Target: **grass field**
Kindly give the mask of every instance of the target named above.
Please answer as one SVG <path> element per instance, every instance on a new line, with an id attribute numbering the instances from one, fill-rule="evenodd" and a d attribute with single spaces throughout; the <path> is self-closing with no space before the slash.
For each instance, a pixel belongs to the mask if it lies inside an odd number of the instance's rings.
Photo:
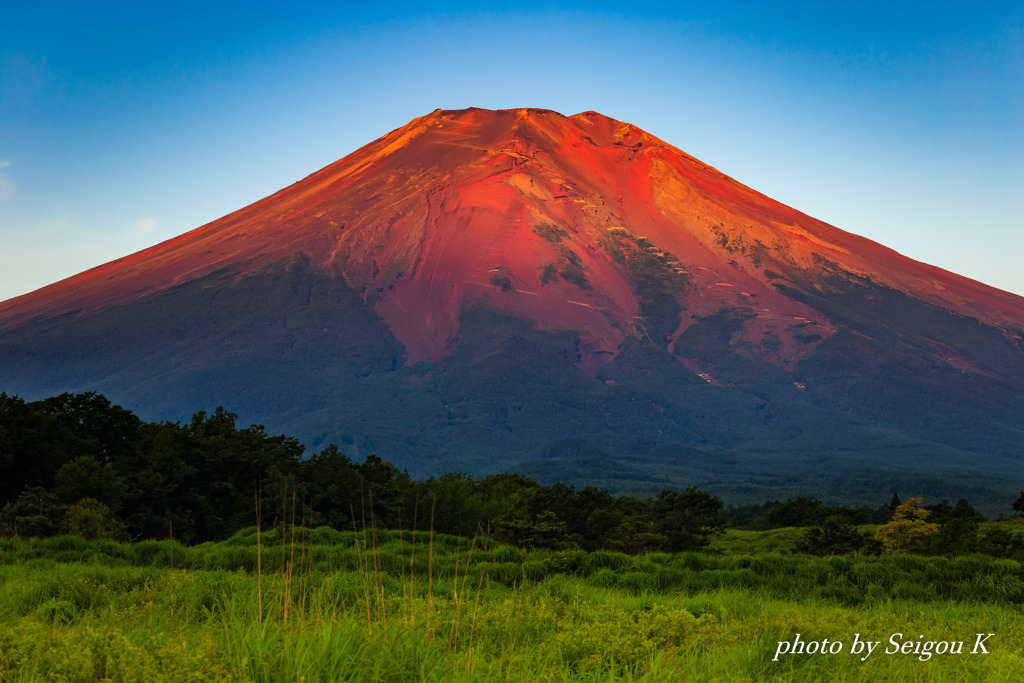
<path id="1" fill-rule="evenodd" d="M 544 681 L 875 681 L 1018 681 L 1024 666 L 1024 575 L 1018 562 L 975 556 L 952 559 L 909 556 L 816 558 L 771 550 L 794 531 L 732 533 L 720 540 L 718 552 L 631 556 L 608 552 L 525 551 L 481 540 L 407 532 L 355 533 L 320 529 L 263 532 L 250 529 L 222 542 L 189 547 L 164 540 L 125 544 L 66 536 L 47 539 L 0 539 L 0 681 L 438 681 L 461 680 Z M 798 633 L 805 644 L 828 638 L 831 654 L 775 654 Z M 855 638 L 880 643 L 867 658 L 850 652 Z M 908 652 L 892 653 L 890 637 L 898 632 Z M 992 634 L 974 653 L 976 634 Z"/>

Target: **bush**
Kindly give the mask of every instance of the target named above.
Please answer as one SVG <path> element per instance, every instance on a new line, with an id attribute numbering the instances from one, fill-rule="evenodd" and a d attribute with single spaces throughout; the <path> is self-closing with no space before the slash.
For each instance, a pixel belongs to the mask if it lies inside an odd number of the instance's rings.
<path id="1" fill-rule="evenodd" d="M 127 536 L 125 526 L 118 521 L 108 506 L 92 498 L 84 498 L 72 505 L 68 506 L 63 521 L 63 528 L 67 533 L 77 535 L 89 540 L 98 538 L 126 540 Z"/>
<path id="2" fill-rule="evenodd" d="M 876 533 L 876 537 L 881 543 L 886 553 L 899 553 L 908 551 L 927 537 L 937 532 L 939 528 L 937 524 L 926 522 L 931 511 L 917 507 L 923 500 L 919 497 L 909 499 L 898 507 L 894 513 L 893 520 L 887 524 L 880 526 Z"/>
<path id="3" fill-rule="evenodd" d="M 840 555 L 865 550 L 869 551 L 875 548 L 878 542 L 868 536 L 857 531 L 847 518 L 837 515 L 830 515 L 820 524 L 806 531 L 798 541 L 794 550 L 798 552 L 821 556 L 832 555 Z"/>

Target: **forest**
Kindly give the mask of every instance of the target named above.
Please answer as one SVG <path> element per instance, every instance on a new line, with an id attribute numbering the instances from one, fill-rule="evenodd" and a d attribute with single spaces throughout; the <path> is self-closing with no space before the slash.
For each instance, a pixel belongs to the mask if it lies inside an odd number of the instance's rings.
<path id="1" fill-rule="evenodd" d="M 704 548 L 726 528 L 760 530 L 799 527 L 805 529 L 790 550 L 820 555 L 885 552 L 884 540 L 857 528 L 862 525 L 920 526 L 909 541 L 900 541 L 899 551 L 950 556 L 980 553 L 1024 560 L 1024 541 L 1004 528 L 987 524 L 967 500 L 906 504 L 898 525 L 893 518 L 902 505 L 897 494 L 875 508 L 826 505 L 810 496 L 726 508 L 717 496 L 692 486 L 680 491 L 666 489 L 645 500 L 592 487 L 577 488 L 560 482 L 546 485 L 512 472 L 474 478 L 457 472 L 419 481 L 374 454 L 357 463 L 331 445 L 307 458 L 297 438 L 268 434 L 260 424 L 239 428 L 236 416 L 223 408 L 194 414 L 188 423 L 146 422 L 97 393 L 63 394 L 35 402 L 0 393 L 0 535 L 44 538 L 64 534 L 124 541 L 171 538 L 190 544 L 223 540 L 250 526 L 272 527 L 284 520 L 309 528 L 427 530 L 469 538 L 482 535 L 522 549 L 613 551 L 631 554 L 692 551 Z M 1023 498 L 1006 503 L 1006 513 L 1022 511 Z"/>

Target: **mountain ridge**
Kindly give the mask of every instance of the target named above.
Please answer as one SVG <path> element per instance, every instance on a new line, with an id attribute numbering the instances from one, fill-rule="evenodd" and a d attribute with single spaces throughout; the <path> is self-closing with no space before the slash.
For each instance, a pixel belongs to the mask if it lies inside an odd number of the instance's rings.
<path id="1" fill-rule="evenodd" d="M 251 420 L 298 435 L 313 448 L 333 441 L 356 455 L 374 451 L 418 473 L 453 467 L 476 472 L 521 466 L 573 476 L 573 461 L 612 458 L 634 470 L 635 481 L 685 482 L 694 476 L 731 487 L 738 496 L 777 487 L 820 486 L 870 470 L 866 481 L 923 480 L 994 488 L 1024 478 L 1020 412 L 1024 407 L 1024 299 L 911 259 L 768 198 L 634 126 L 589 111 L 567 117 L 540 109 L 487 110 L 434 110 L 262 200 L 182 235 L 0 305 L 0 389 L 39 397 L 71 390 L 99 390 L 148 417 L 184 418 L 182 410 L 221 403 Z"/>
<path id="2" fill-rule="evenodd" d="M 42 309 L 53 314 L 92 310 L 205 275 L 215 269 L 249 261 L 258 264 L 297 250 L 329 268 L 336 266 L 340 254 L 350 254 L 341 269 L 350 282 L 363 287 L 376 280 L 389 288 L 388 274 L 373 273 L 378 260 L 352 258 L 351 254 L 367 247 L 367 238 L 345 239 L 343 226 L 335 235 L 330 234 L 339 223 L 330 220 L 331 208 L 323 205 L 339 194 L 364 189 L 352 185 L 394 155 L 406 152 L 401 162 L 407 170 L 410 158 L 423 164 L 423 151 L 415 149 L 425 135 L 449 136 L 448 147 L 464 146 L 474 116 L 493 115 L 496 119 L 516 117 L 514 121 L 503 121 L 496 136 L 494 121 L 487 121 L 488 146 L 484 150 L 483 165 L 509 164 L 483 179 L 472 178 L 467 191 L 474 191 L 491 177 L 505 175 L 520 197 L 513 197 L 499 208 L 498 226 L 509 230 L 507 216 L 518 211 L 520 224 L 526 211 L 535 223 L 561 221 L 572 228 L 585 223 L 576 212 L 552 205 L 558 199 L 582 203 L 613 194 L 606 186 L 582 191 L 559 188 L 561 195 L 533 184 L 541 176 L 559 172 L 558 164 L 549 163 L 537 173 L 525 174 L 521 167 L 534 163 L 527 153 L 538 137 L 558 138 L 577 149 L 585 142 L 604 151 L 611 147 L 622 147 L 634 165 L 641 152 L 646 154 L 648 166 L 671 165 L 669 171 L 647 174 L 662 181 L 655 192 L 645 188 L 634 193 L 644 202 L 656 204 L 662 215 L 657 222 L 646 216 L 636 217 L 636 206 L 603 213 L 604 224 L 638 232 L 661 243 L 675 241 L 669 251 L 688 255 L 691 268 L 708 269 L 700 258 L 711 240 L 717 241 L 735 257 L 733 225 L 715 224 L 708 219 L 700 226 L 695 225 L 696 210 L 681 211 L 679 197 L 706 203 L 707 199 L 689 188 L 681 188 L 680 178 L 668 172 L 673 170 L 699 188 L 711 188 L 718 199 L 732 202 L 744 212 L 761 213 L 769 227 L 785 233 L 791 241 L 786 246 L 794 265 L 816 253 L 832 256 L 854 274 L 870 276 L 884 284 L 913 291 L 930 303 L 963 313 L 966 296 L 985 305 L 969 313 L 992 324 L 1024 327 L 1024 299 L 912 260 L 865 239 L 846 233 L 779 203 L 736 182 L 707 165 L 631 125 L 588 112 L 566 117 L 549 110 L 523 109 L 494 111 L 471 109 L 455 111 L 438 110 L 415 120 L 282 190 L 222 218 L 150 248 L 103 265 L 30 294 L 0 303 L 0 328 L 15 324 L 27 310 L 40 309 L 40 299 L 46 299 Z M 748 267 L 730 275 L 741 285 L 766 284 Z M 423 302 L 406 302 L 400 291 L 384 295 L 386 309 L 409 307 Z M 751 246 L 751 225 L 739 226 L 739 240 Z M 482 204 L 499 188 L 483 187 L 475 198 Z M 540 211 L 520 199 L 524 196 L 547 203 Z M 121 279 L 124 292 L 110 287 L 104 276 Z M 328 216 L 326 225 L 315 225 L 310 235 L 310 212 L 318 219 Z M 396 256 L 409 260 L 423 257 L 407 248 Z M 866 249 L 877 257 L 869 265 L 857 256 Z M 442 130 L 450 119 L 463 129 L 446 133 Z M 454 312 L 448 309 L 445 333 L 450 336 Z M 306 229 L 303 234 L 287 234 L 291 223 Z M 399 311 L 392 311 L 389 323 L 401 326 Z M 443 355 L 443 349 L 435 348 L 424 355 L 435 359 Z M 673 232 L 697 239 L 699 245 L 679 239 Z M 756 239 L 773 237 L 761 225 Z M 463 169 L 472 165 L 461 157 L 454 168 Z M 698 235 L 699 228 L 714 230 L 714 237 Z M 429 163 L 446 163 L 435 155 L 427 154 Z M 432 152 L 439 146 L 433 139 L 425 141 Z M 400 270 L 389 277 L 409 277 L 409 272 Z M 521 189 L 515 186 L 528 180 L 532 187 Z M 412 262 L 410 270 L 431 266 Z M 232 248 L 231 239 L 242 243 L 242 248 Z M 407 346 L 417 347 L 409 332 Z M 726 279 L 718 269 L 713 280 Z M 621 291 L 612 299 L 621 305 Z M 392 178 L 396 175 L 395 169 L 385 168 Z M 635 307 L 626 305 L 622 316 Z M 466 181 L 464 177 L 455 179 L 452 184 Z M 174 257 L 184 250 L 186 258 Z M 692 273 L 699 281 L 703 273 Z M 604 145 L 594 142 L 595 134 Z"/>

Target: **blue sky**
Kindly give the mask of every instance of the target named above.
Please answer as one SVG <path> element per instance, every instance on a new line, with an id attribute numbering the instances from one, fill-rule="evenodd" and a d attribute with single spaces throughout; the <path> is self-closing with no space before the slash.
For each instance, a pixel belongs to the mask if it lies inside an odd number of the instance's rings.
<path id="1" fill-rule="evenodd" d="M 439 108 L 536 106 L 571 114 L 591 109 L 637 125 L 771 197 L 846 230 L 874 239 L 909 256 L 1024 295 L 1024 2 L 978 3 L 858 3 L 836 8 L 824 3 L 703 2 L 635 3 L 225 3 L 46 2 L 6 4 L 0 29 L 0 299 L 12 297 L 177 235 L 268 195 L 414 118 Z"/>

